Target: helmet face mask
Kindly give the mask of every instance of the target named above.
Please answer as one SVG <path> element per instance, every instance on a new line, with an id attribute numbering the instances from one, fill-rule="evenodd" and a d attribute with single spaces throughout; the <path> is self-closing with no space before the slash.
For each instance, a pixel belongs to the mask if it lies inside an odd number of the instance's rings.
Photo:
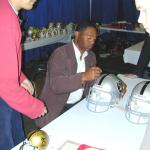
<path id="1" fill-rule="evenodd" d="M 87 105 L 87 106 L 90 111 L 97 112 L 104 112 L 108 110 L 110 108 L 116 106 L 122 96 L 121 92 L 122 88 L 122 82 L 119 78 L 112 74 L 103 74 L 96 80 L 94 86 L 90 88 L 89 93 L 87 97 L 88 104 Z"/>
<path id="2" fill-rule="evenodd" d="M 127 120 L 128 120 L 133 123 L 138 124 L 144 124 L 148 123 L 148 117 L 150 113 L 150 86 L 149 81 L 143 81 L 141 82 L 135 86 L 133 90 L 132 91 L 131 95 L 128 100 L 128 102 L 126 106 L 126 116 Z"/>

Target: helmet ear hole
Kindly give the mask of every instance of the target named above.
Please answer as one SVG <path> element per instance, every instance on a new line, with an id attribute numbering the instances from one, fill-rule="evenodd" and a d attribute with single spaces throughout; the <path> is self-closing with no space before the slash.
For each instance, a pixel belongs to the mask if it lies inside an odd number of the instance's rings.
<path id="1" fill-rule="evenodd" d="M 133 123 L 138 124 L 144 124 L 148 123 L 148 119 L 150 112 L 150 81 L 143 81 L 139 83 L 133 88 L 133 89 L 126 105 L 126 111 L 125 115 L 127 119 L 128 120 Z"/>
<path id="2" fill-rule="evenodd" d="M 120 80 L 118 80 L 117 85 L 118 90 L 121 94 L 123 91 L 123 82 Z"/>
<path id="3" fill-rule="evenodd" d="M 87 102 L 87 107 L 90 111 L 97 112 L 104 112 L 108 110 L 108 109 L 117 105 L 119 101 L 122 96 L 120 89 L 122 89 L 122 80 L 116 76 L 112 74 L 102 74 L 95 82 L 95 84 L 91 87 L 88 95 L 87 98 L 88 104 Z"/>

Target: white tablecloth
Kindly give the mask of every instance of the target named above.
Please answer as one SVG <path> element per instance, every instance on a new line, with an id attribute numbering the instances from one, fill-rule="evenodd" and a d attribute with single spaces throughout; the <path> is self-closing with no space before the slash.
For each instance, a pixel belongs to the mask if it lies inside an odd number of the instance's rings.
<path id="1" fill-rule="evenodd" d="M 29 42 L 25 42 L 23 45 L 23 49 L 26 50 L 27 50 L 43 46 L 53 44 L 58 42 L 67 43 L 71 41 L 71 38 L 72 34 L 70 33 L 62 35 L 57 35 L 52 37 L 40 39 L 36 41 Z"/>
<path id="2" fill-rule="evenodd" d="M 132 46 L 125 49 L 124 52 L 123 58 L 125 63 L 129 63 L 132 64 L 137 65 L 138 60 L 144 43 L 144 41 L 142 41 Z M 150 62 L 148 66 L 150 67 Z"/>
<path id="3" fill-rule="evenodd" d="M 97 147 L 102 148 L 106 150 L 139 150 L 141 144 L 143 139 L 146 127 L 146 125 L 136 125 L 129 122 L 125 117 L 125 113 L 123 109 L 117 108 L 112 108 L 107 111 L 108 112 L 100 113 L 96 113 L 92 112 L 87 109 L 87 101 L 83 100 L 72 108 L 53 121 L 42 129 L 46 131 L 50 138 L 50 142 L 47 148 L 47 150 L 57 150 L 66 140 L 70 140 L 75 142 L 77 143 L 86 144 Z M 127 78 L 122 75 L 119 75 L 120 78 L 124 80 L 124 81 L 127 85 L 127 89 L 128 91 L 122 101 L 126 101 L 130 95 L 131 91 L 135 85 L 144 80 L 139 78 L 135 79 L 131 79 Z M 12 149 L 14 150 L 18 150 L 20 146 L 21 145 L 19 145 Z"/>

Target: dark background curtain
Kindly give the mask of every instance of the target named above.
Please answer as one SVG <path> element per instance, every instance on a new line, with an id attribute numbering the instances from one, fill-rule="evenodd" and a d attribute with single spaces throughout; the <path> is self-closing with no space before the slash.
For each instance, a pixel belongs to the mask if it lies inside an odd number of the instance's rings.
<path id="1" fill-rule="evenodd" d="M 136 9 L 135 5 L 134 0 L 121 0 L 122 3 L 119 5 L 121 5 L 123 9 L 121 10 L 123 10 L 122 15 L 122 20 L 126 20 L 128 22 L 133 22 L 133 23 L 137 22 L 137 21 L 139 14 L 139 13 Z"/>
<path id="2" fill-rule="evenodd" d="M 78 23 L 84 20 L 89 20 L 90 18 L 90 0 L 39 0 L 37 4 L 32 10 L 28 11 L 22 11 L 22 15 L 25 21 L 25 25 L 28 26 L 45 27 L 47 26 L 49 22 L 61 22 L 66 24 L 67 23 L 71 22 Z M 91 19 L 97 22 L 105 23 L 109 23 L 114 22 L 119 20 L 123 20 L 131 22 L 137 22 L 138 12 L 136 9 L 134 2 L 134 0 L 91 0 Z"/>
<path id="3" fill-rule="evenodd" d="M 39 0 L 35 6 L 32 10 L 24 11 L 24 9 L 21 13 L 21 15 L 24 21 L 24 26 L 27 26 L 28 28 L 28 26 L 43 27 L 47 25 L 48 23 L 49 13 L 51 12 L 50 5 L 51 7 L 50 2 L 52 0 Z"/>
<path id="4" fill-rule="evenodd" d="M 92 15 L 91 15 L 93 20 L 100 21 L 100 22 L 105 24 L 108 23 L 119 21 L 136 22 L 138 17 L 138 11 L 136 9 L 135 5 L 134 0 L 92 0 Z"/>
<path id="5" fill-rule="evenodd" d="M 84 20 L 89 20 L 90 16 L 90 10 L 89 12 L 90 6 L 90 0 L 40 0 L 34 8 L 34 9 L 26 11 L 22 11 L 22 16 L 25 21 L 24 21 L 26 26 L 31 26 L 42 27 L 47 26 L 49 22 L 61 22 L 66 24 L 67 23 L 71 22 L 78 23 Z"/>
<path id="6" fill-rule="evenodd" d="M 92 0 L 92 6 L 91 13 L 92 11 L 91 16 L 92 20 L 93 20 L 103 23 L 110 23 L 116 21 L 117 21 L 118 11 L 118 2 L 121 0 Z"/>
<path id="7" fill-rule="evenodd" d="M 22 25 L 22 29 L 23 27 L 25 30 L 30 26 L 38 27 L 40 28 L 45 27 L 47 26 L 49 22 L 61 22 L 65 24 L 69 23 L 70 22 L 78 23 L 85 20 L 90 20 L 90 19 L 97 22 L 105 23 L 109 23 L 117 21 L 123 20 L 131 22 L 137 22 L 138 12 L 135 7 L 134 0 L 39 0 L 34 9 L 26 11 L 22 11 L 21 16 L 22 17 L 24 21 Z M 27 62 L 36 58 L 43 57 L 43 53 L 45 55 L 47 55 L 52 48 L 52 50 L 57 47 L 57 44 L 55 48 L 55 46 L 48 46 L 34 49 L 26 51 L 24 51 L 24 58 L 25 62 Z M 90 6 L 90 1 L 91 2 L 91 8 Z"/>

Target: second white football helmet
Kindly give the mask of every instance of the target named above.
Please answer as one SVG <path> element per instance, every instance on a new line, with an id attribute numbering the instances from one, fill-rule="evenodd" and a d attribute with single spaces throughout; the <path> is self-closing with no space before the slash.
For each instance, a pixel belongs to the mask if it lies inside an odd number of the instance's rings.
<path id="1" fill-rule="evenodd" d="M 138 124 L 144 124 L 148 123 L 148 117 L 150 114 L 150 81 L 143 81 L 139 83 L 133 88 L 133 89 L 131 93 L 131 95 L 128 100 L 126 107 L 126 116 L 127 120 L 128 120 L 133 123 Z"/>

